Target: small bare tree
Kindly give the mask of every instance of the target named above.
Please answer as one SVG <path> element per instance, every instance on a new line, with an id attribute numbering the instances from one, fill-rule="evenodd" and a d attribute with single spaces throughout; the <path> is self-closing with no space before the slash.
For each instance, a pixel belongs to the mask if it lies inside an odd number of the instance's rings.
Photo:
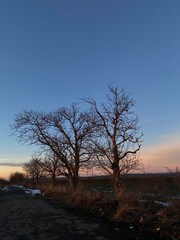
<path id="1" fill-rule="evenodd" d="M 84 98 L 85 102 L 90 104 L 93 114 L 89 120 L 93 125 L 96 130 L 95 135 L 93 139 L 94 149 L 94 155 L 98 160 L 98 165 L 107 171 L 113 177 L 114 187 L 115 193 L 118 192 L 122 185 L 122 174 L 126 174 L 132 170 L 140 169 L 141 162 L 138 156 L 138 153 L 140 149 L 142 140 L 142 133 L 139 132 L 139 127 L 138 125 L 139 121 L 136 115 L 133 111 L 133 108 L 135 104 L 133 99 L 130 98 L 123 89 L 121 91 L 111 83 L 108 87 L 107 102 L 106 104 L 102 104 L 99 108 L 96 101 L 91 98 L 85 99 Z"/>
<path id="2" fill-rule="evenodd" d="M 48 154 L 47 152 L 44 158 L 40 163 L 41 168 L 43 169 L 46 175 L 46 176 L 51 177 L 52 180 L 55 185 L 56 181 L 56 177 L 60 175 L 59 170 L 61 166 L 61 162 L 59 158 L 52 152 L 49 152 Z"/>
<path id="3" fill-rule="evenodd" d="M 41 161 L 42 161 L 41 159 L 37 157 L 33 157 L 28 163 L 25 163 L 23 167 L 28 176 L 28 178 L 32 179 L 32 183 L 34 187 L 35 182 L 38 183 L 41 177 L 42 178 L 44 175 L 44 170 L 41 166 Z"/>

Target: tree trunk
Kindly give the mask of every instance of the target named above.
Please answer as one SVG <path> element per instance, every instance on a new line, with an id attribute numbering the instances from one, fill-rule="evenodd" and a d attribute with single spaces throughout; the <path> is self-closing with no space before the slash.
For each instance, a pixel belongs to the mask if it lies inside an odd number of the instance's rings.
<path id="1" fill-rule="evenodd" d="M 33 173 L 32 178 L 32 188 L 34 188 L 35 184 L 35 177 Z"/>
<path id="2" fill-rule="evenodd" d="M 54 172 L 52 175 L 52 179 L 54 186 L 56 183 L 56 174 Z"/>
<path id="3" fill-rule="evenodd" d="M 113 166 L 113 181 L 114 195 L 117 196 L 120 192 L 120 190 L 121 192 L 123 187 L 122 184 L 122 180 L 119 168 L 119 165 L 117 164 Z"/>
<path id="4" fill-rule="evenodd" d="M 116 197 L 122 189 L 122 185 L 120 172 L 119 165 L 119 159 L 117 146 L 115 138 L 115 133 L 112 138 L 113 152 L 113 159 L 114 157 L 112 166 L 113 174 L 113 181 L 114 193 Z"/>
<path id="5" fill-rule="evenodd" d="M 69 184 L 72 189 L 76 189 L 78 184 L 79 176 L 77 175 L 75 175 L 68 178 L 68 180 Z"/>
<path id="6" fill-rule="evenodd" d="M 39 177 L 37 173 L 36 176 L 36 183 L 39 183 Z"/>

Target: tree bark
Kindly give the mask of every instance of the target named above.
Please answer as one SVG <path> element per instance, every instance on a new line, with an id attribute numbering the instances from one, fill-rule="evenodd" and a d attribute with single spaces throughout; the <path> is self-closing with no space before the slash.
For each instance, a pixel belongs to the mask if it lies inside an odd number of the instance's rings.
<path id="1" fill-rule="evenodd" d="M 112 167 L 113 171 L 113 181 L 114 195 L 116 196 L 118 195 L 120 191 L 122 191 L 123 186 L 122 182 L 122 178 L 120 173 L 119 164 L 114 164 L 113 169 Z"/>

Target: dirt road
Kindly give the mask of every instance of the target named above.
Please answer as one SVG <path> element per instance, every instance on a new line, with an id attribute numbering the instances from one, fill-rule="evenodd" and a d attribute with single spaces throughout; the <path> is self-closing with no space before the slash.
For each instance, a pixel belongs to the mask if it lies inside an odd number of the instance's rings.
<path id="1" fill-rule="evenodd" d="M 84 215 L 80 213 L 71 212 L 59 206 L 59 205 L 37 197 L 33 197 L 16 188 L 12 187 L 13 188 L 6 193 L 0 193 L 0 240 L 69 240 L 73 239 L 82 240 L 131 240 L 136 240 L 145 239 L 134 233 L 128 228 L 116 226 L 97 218 Z"/>

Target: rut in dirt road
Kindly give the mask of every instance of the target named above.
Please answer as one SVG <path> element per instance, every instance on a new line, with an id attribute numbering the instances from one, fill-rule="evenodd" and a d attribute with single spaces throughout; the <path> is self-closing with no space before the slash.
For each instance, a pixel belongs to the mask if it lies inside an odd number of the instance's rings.
<path id="1" fill-rule="evenodd" d="M 13 194 L 3 194 L 0 198 L 0 240 L 69 240 L 73 239 L 86 240 L 106 240 L 110 239 L 115 240 L 132 240 L 143 239 L 128 230 L 123 228 L 121 229 L 114 226 L 109 223 L 105 222 L 101 219 L 96 218 L 80 214 L 76 214 L 66 210 L 62 208 L 57 204 L 53 204 L 47 201 L 40 198 L 33 197 L 22 193 L 16 194 L 14 190 Z"/>

